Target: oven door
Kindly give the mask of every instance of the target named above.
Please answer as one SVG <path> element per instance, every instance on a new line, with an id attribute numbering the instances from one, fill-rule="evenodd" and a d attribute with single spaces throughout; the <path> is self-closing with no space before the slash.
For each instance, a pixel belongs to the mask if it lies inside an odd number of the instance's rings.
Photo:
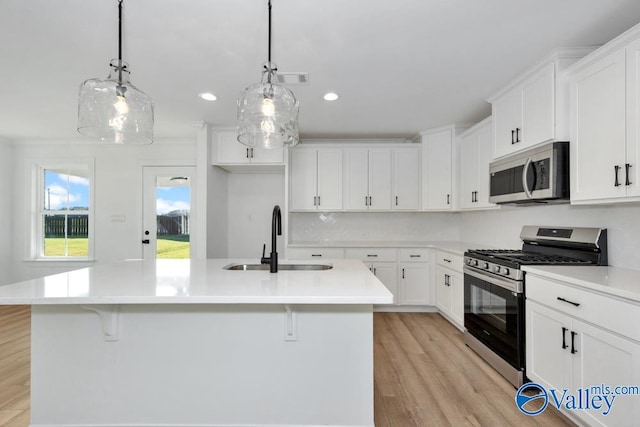
<path id="1" fill-rule="evenodd" d="M 509 280 L 490 276 L 465 267 L 464 272 L 464 325 L 469 333 L 497 354 L 516 369 L 524 369 L 524 346 L 524 293 L 516 291 L 519 282 L 513 283 Z"/>

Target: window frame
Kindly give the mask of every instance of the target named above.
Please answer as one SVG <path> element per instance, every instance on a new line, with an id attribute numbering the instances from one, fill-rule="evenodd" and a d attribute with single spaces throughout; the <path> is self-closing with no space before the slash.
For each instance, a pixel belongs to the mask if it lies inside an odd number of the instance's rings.
<path id="1" fill-rule="evenodd" d="M 52 160 L 34 161 L 32 168 L 32 209 L 31 240 L 31 259 L 39 261 L 59 261 L 63 262 L 94 261 L 94 253 L 95 219 L 94 215 L 95 183 L 95 158 L 88 159 L 60 160 Z M 53 212 L 45 209 L 45 170 L 60 170 L 87 169 L 88 189 L 88 210 L 81 213 L 88 215 L 88 256 L 45 256 L 44 251 L 44 216 Z M 64 215 L 74 211 L 64 210 Z"/>

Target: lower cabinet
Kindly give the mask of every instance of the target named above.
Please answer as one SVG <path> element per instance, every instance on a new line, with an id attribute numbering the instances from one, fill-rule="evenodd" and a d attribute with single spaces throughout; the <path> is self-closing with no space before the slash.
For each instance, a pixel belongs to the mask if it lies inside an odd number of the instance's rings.
<path id="1" fill-rule="evenodd" d="M 394 301 L 397 305 L 398 294 L 397 283 L 397 264 L 394 262 L 383 262 L 369 263 L 365 262 L 365 263 L 376 277 L 381 281 L 394 296 Z"/>
<path id="2" fill-rule="evenodd" d="M 611 331 L 593 323 L 604 309 L 602 305 L 589 298 L 596 294 L 584 295 L 571 293 L 574 288 L 565 289 L 562 283 L 552 282 L 554 293 L 552 301 L 560 301 L 557 306 L 549 307 L 548 288 L 539 301 L 535 295 L 526 299 L 526 374 L 529 379 L 544 386 L 549 394 L 549 404 L 555 406 L 555 398 L 559 400 L 564 413 L 581 423 L 597 426 L 633 426 L 640 417 L 640 396 L 616 394 L 615 386 L 640 386 L 640 342 L 622 335 L 620 330 Z M 628 304 L 620 303 L 620 308 L 609 316 L 625 318 Z M 578 404 L 578 397 L 582 397 L 582 407 L 589 401 L 590 409 L 574 410 L 566 409 Z M 527 292 L 543 279 L 527 277 Z M 603 398 L 594 396 L 606 395 L 612 403 L 609 412 L 605 414 L 608 405 Z M 568 299 L 579 305 L 567 305 L 566 310 L 559 304 Z M 629 316 L 628 320 L 633 328 L 634 316 Z M 610 297 L 598 295 L 599 299 L 607 299 Z M 572 295 L 570 300 L 564 295 Z M 556 299 L 555 294 L 562 295 Z M 575 395 L 576 401 L 571 400 Z"/>
<path id="3" fill-rule="evenodd" d="M 436 305 L 440 312 L 451 321 L 460 329 L 463 329 L 464 319 L 464 299 L 463 274 L 457 271 L 437 265 L 436 270 L 436 278 L 435 282 L 436 292 Z"/>
<path id="4" fill-rule="evenodd" d="M 429 283 L 430 264 L 424 262 L 408 263 L 399 264 L 399 288 L 397 305 L 432 305 L 431 290 Z"/>

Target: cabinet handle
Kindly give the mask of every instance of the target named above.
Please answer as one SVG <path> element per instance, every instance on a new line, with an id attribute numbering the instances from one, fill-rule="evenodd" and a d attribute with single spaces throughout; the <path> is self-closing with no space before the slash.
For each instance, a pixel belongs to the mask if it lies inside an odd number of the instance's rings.
<path id="1" fill-rule="evenodd" d="M 368 254 L 367 257 L 376 257 L 379 255 L 375 254 Z"/>
<path id="2" fill-rule="evenodd" d="M 406 278 L 405 277 L 405 270 L 403 267 L 402 272 L 402 279 Z"/>
<path id="3" fill-rule="evenodd" d="M 511 144 L 515 144 L 516 140 L 515 142 L 515 130 L 511 130 Z"/>
<path id="4" fill-rule="evenodd" d="M 320 196 L 316 197 L 318 198 L 318 206 L 322 205 L 321 204 L 321 197 Z"/>
<path id="5" fill-rule="evenodd" d="M 398 206 L 398 196 L 395 196 L 395 205 Z"/>
<path id="6" fill-rule="evenodd" d="M 314 199 L 313 205 L 316 206 L 317 206 L 317 201 L 316 203 L 317 198 L 315 195 L 313 199 Z"/>
<path id="7" fill-rule="evenodd" d="M 566 343 L 566 332 L 569 330 L 565 327 L 562 327 L 562 349 L 567 349 L 568 347 L 568 345 Z"/>
<path id="8" fill-rule="evenodd" d="M 630 172 L 631 164 L 627 163 L 625 165 L 626 174 L 625 185 L 628 186 L 632 184 L 629 179 L 630 177 Z"/>
<path id="9" fill-rule="evenodd" d="M 447 205 L 451 204 L 450 203 L 450 194 L 447 194 Z"/>
<path id="10" fill-rule="evenodd" d="M 521 142 L 520 139 L 520 128 L 516 128 L 516 143 Z"/>
<path id="11" fill-rule="evenodd" d="M 372 196 L 369 196 L 369 206 L 372 206 Z"/>
<path id="12" fill-rule="evenodd" d="M 451 263 L 452 261 L 448 259 L 443 258 L 443 262 L 444 261 L 448 263 Z"/>
<path id="13" fill-rule="evenodd" d="M 254 158 L 254 149 L 252 148 L 250 148 L 250 157 L 253 158 Z"/>
<path id="14" fill-rule="evenodd" d="M 365 206 L 369 206 L 368 202 L 368 198 L 366 195 L 365 197 Z"/>
<path id="15" fill-rule="evenodd" d="M 376 271 L 377 271 L 375 267 L 373 269 L 373 274 L 376 275 Z"/>
<path id="16" fill-rule="evenodd" d="M 248 160 L 249 156 L 249 148 L 246 148 L 246 157 Z"/>
<path id="17" fill-rule="evenodd" d="M 311 254 L 312 257 L 322 257 L 322 254 Z"/>
<path id="18" fill-rule="evenodd" d="M 571 354 L 576 354 L 577 352 L 576 348 L 575 347 L 575 338 L 577 335 L 577 333 L 573 331 L 571 331 Z"/>
<path id="19" fill-rule="evenodd" d="M 564 302 L 565 302 L 572 305 L 576 307 L 579 307 L 580 305 L 580 303 L 577 303 L 566 299 L 561 297 L 557 297 L 557 300 Z"/>
<path id="20" fill-rule="evenodd" d="M 445 274 L 445 286 L 450 286 L 450 276 L 447 274 Z"/>
<path id="21" fill-rule="evenodd" d="M 620 168 L 620 166 L 616 165 L 614 166 L 615 176 L 615 181 L 614 186 L 616 187 L 620 186 L 620 184 L 618 180 L 618 172 Z"/>
<path id="22" fill-rule="evenodd" d="M 415 255 L 411 254 L 410 257 L 411 258 L 419 258 L 422 256 L 420 255 Z"/>
<path id="23" fill-rule="evenodd" d="M 477 191 L 473 191 L 473 198 L 472 202 L 474 202 L 474 203 L 478 201 L 477 198 Z"/>

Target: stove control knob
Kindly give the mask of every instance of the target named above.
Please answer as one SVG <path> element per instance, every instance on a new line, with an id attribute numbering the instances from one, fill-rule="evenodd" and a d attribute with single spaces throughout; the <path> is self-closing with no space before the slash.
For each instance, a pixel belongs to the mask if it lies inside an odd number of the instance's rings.
<path id="1" fill-rule="evenodd" d="M 486 261 L 483 265 L 484 270 L 485 269 L 488 269 L 489 267 L 489 265 Z"/>
<path id="2" fill-rule="evenodd" d="M 472 260 L 471 259 L 467 259 L 466 262 L 467 265 L 471 265 L 472 264 Z"/>
<path id="3" fill-rule="evenodd" d="M 494 268 L 494 272 L 497 273 L 499 273 L 501 271 L 501 267 L 499 266 L 495 266 Z"/>
<path id="4" fill-rule="evenodd" d="M 475 260 L 473 261 L 473 265 L 477 267 L 479 263 L 477 262 L 479 261 Z"/>
<path id="5" fill-rule="evenodd" d="M 510 274 L 510 272 L 509 268 L 506 268 L 506 266 L 503 270 L 503 274 L 508 275 Z"/>

